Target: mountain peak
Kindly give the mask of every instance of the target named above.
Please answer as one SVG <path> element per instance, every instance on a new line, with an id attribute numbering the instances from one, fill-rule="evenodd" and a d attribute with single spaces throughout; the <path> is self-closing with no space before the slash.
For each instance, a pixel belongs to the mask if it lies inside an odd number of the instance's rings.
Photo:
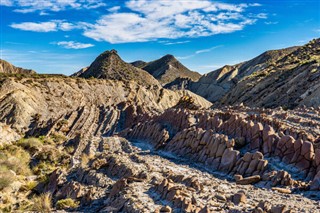
<path id="1" fill-rule="evenodd" d="M 128 81 L 133 80 L 140 84 L 145 85 L 158 85 L 158 82 L 150 74 L 123 61 L 118 54 L 116 50 L 112 49 L 112 50 L 104 52 L 98 56 L 95 60 L 88 68 L 88 69 L 83 72 L 79 72 L 79 75 L 75 74 L 75 76 L 86 78 L 95 77 L 93 78 L 108 79 L 115 80 Z"/>
<path id="2" fill-rule="evenodd" d="M 167 54 L 159 59 L 148 63 L 143 67 L 141 68 L 148 72 L 161 82 L 161 84 L 167 84 L 173 81 L 178 78 L 190 78 L 195 81 L 199 79 L 201 75 L 199 73 L 191 71 L 177 60 L 173 55 L 169 54 Z"/>
<path id="3" fill-rule="evenodd" d="M 174 59 L 176 60 L 176 59 L 173 55 L 169 54 L 166 55 L 161 58 L 164 59 L 171 59 L 169 60 Z"/>

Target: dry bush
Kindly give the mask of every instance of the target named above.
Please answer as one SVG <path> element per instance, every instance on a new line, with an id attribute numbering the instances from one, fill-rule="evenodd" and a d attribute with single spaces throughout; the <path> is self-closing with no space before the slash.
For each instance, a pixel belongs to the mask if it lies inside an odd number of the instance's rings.
<path id="1" fill-rule="evenodd" d="M 43 145 L 43 144 L 40 139 L 34 138 L 29 138 L 25 139 L 21 139 L 20 141 L 18 141 L 17 145 L 21 146 L 22 147 L 26 150 L 30 152 L 32 154 L 33 154 L 40 150 Z"/>
<path id="2" fill-rule="evenodd" d="M 46 194 L 41 194 L 40 196 L 33 198 L 33 203 L 34 203 L 32 208 L 33 210 L 34 211 L 42 213 L 47 213 L 51 212 L 52 204 L 52 197 L 50 193 L 44 193 Z"/>
<path id="3" fill-rule="evenodd" d="M 8 169 L 6 166 L 0 166 L 0 190 L 1 190 L 9 186 L 14 179 L 12 174 Z"/>
<path id="4" fill-rule="evenodd" d="M 30 161 L 30 157 L 29 153 L 22 149 L 22 148 L 15 145 L 7 145 L 0 150 L 0 166 L 5 167 L 9 170 L 13 171 L 17 174 L 26 176 L 31 174 L 31 172 L 29 166 Z"/>

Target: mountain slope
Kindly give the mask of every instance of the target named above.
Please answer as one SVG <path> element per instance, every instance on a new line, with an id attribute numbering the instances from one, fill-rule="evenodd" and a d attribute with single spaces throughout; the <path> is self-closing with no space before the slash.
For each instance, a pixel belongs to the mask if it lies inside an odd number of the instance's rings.
<path id="1" fill-rule="evenodd" d="M 304 105 L 311 106 L 320 106 L 320 99 L 319 101 L 320 92 L 320 39 L 309 42 L 307 45 L 298 48 L 263 69 L 246 76 L 231 90 L 224 96 L 221 103 L 224 104 L 232 104 L 244 102 L 246 104 L 252 106 L 273 108 L 279 106 L 291 108 Z"/>
<path id="2" fill-rule="evenodd" d="M 165 55 L 165 56 L 157 60 L 148 63 L 144 66 L 141 68 L 148 72 L 156 78 L 163 85 L 170 83 L 176 79 L 179 78 L 189 78 L 193 80 L 193 81 L 197 81 L 200 77 L 201 76 L 199 73 L 191 71 L 179 62 L 174 56 L 170 55 Z"/>
<path id="3" fill-rule="evenodd" d="M 88 78 L 92 77 L 102 79 L 118 80 L 123 81 L 128 81 L 132 80 L 137 82 L 142 85 L 159 85 L 156 79 L 153 78 L 150 74 L 143 70 L 135 67 L 123 61 L 114 49 L 110 51 L 107 51 L 99 55 L 91 65 L 87 69 L 83 69 L 73 75 L 79 77 Z"/>
<path id="4" fill-rule="evenodd" d="M 35 74 L 36 72 L 32 70 L 20 68 L 21 67 L 16 67 L 8 62 L 4 60 L 0 59 L 0 73 L 13 74 Z"/>
<path id="5" fill-rule="evenodd" d="M 129 63 L 135 67 L 140 68 L 141 68 L 147 65 L 147 62 L 140 60 L 136 61 L 135 61 L 131 63 Z"/>
<path id="6" fill-rule="evenodd" d="M 294 47 L 278 50 L 268 51 L 249 61 L 232 66 L 225 66 L 215 71 L 209 73 L 201 77 L 198 82 L 188 82 L 188 89 L 212 102 L 216 102 L 216 105 L 235 104 L 243 103 L 250 106 L 267 107 L 272 107 L 283 106 L 292 108 L 296 106 L 305 104 L 311 106 L 319 105 L 320 101 L 315 98 L 319 92 L 316 85 L 319 83 L 319 55 L 320 39 L 312 41 L 306 45 L 301 47 Z"/>

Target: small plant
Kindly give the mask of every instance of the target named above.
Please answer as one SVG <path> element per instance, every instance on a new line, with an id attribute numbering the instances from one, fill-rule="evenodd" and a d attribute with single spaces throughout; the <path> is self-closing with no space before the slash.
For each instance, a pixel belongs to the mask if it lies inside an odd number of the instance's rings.
<path id="1" fill-rule="evenodd" d="M 64 135 L 56 133 L 50 135 L 53 141 L 58 144 L 61 144 L 67 140 L 67 136 L 66 138 Z"/>
<path id="2" fill-rule="evenodd" d="M 67 199 L 64 199 L 57 201 L 56 206 L 56 208 L 60 210 L 67 209 L 73 209 L 78 207 L 79 206 L 79 202 L 77 202 L 70 198 L 65 198 Z"/>
<path id="3" fill-rule="evenodd" d="M 11 173 L 4 167 L 5 168 L 0 168 L 0 190 L 1 190 L 9 186 L 13 180 L 12 175 L 13 174 L 9 174 Z"/>
<path id="4" fill-rule="evenodd" d="M 26 184 L 21 187 L 22 192 L 23 191 L 27 191 L 27 192 L 32 190 L 36 187 L 38 183 L 35 181 L 28 181 Z"/>
<path id="5" fill-rule="evenodd" d="M 20 175 L 24 175 L 26 176 L 31 174 L 30 168 L 29 167 L 30 159 L 30 155 L 25 150 L 18 146 L 14 145 L 7 145 L 0 150 L 0 165 L 7 168 L 9 170 L 11 170 Z"/>
<path id="6" fill-rule="evenodd" d="M 21 139 L 17 144 L 22 147 L 26 150 L 27 150 L 32 154 L 33 154 L 38 151 L 40 150 L 43 145 L 43 144 L 40 139 L 34 138 L 29 138 L 25 139 Z"/>
<path id="7" fill-rule="evenodd" d="M 33 211 L 39 212 L 42 213 L 47 213 L 51 212 L 52 203 L 51 198 L 52 200 L 52 197 L 50 193 L 44 193 L 46 194 L 42 194 L 39 196 L 34 198 L 33 201 Z"/>
<path id="8" fill-rule="evenodd" d="M 73 146 L 67 146 L 66 145 L 65 150 L 68 154 L 73 154 L 75 150 L 75 147 Z"/>

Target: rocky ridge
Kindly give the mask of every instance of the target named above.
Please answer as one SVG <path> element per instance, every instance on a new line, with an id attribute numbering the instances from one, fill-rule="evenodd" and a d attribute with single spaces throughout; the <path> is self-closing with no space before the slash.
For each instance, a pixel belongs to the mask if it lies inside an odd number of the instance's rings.
<path id="1" fill-rule="evenodd" d="M 4 60 L 0 59 L 0 73 L 13 74 L 35 74 L 36 72 L 32 70 L 20 68 L 21 67 L 17 67 Z"/>

